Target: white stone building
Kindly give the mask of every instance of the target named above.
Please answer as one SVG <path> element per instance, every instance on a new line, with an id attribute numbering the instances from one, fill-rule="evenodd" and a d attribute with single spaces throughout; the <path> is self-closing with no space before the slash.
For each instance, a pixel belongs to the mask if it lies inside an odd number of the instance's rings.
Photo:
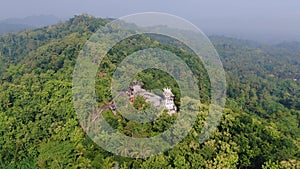
<path id="1" fill-rule="evenodd" d="M 164 90 L 163 88 L 164 101 L 165 107 L 168 111 L 168 114 L 172 114 L 177 112 L 177 108 L 174 102 L 174 95 L 171 90 L 172 89 L 166 88 Z"/>

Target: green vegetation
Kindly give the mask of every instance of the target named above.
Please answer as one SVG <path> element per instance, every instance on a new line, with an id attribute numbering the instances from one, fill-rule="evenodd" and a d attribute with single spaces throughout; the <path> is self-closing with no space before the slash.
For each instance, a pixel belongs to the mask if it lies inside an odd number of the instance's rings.
<path id="1" fill-rule="evenodd" d="M 109 20 L 99 19 L 84 15 L 75 17 L 64 23 L 30 31 L 1 35 L 0 41 L 0 168 L 111 168 L 115 167 L 124 168 L 299 168 L 300 162 L 300 47 L 294 44 L 282 44 L 275 46 L 262 45 L 257 43 L 221 37 L 210 37 L 216 47 L 226 70 L 228 86 L 226 107 L 221 122 L 216 131 L 207 142 L 200 144 L 198 138 L 208 112 L 210 84 L 202 64 L 188 51 L 168 46 L 156 37 L 146 36 L 137 36 L 124 40 L 111 50 L 99 67 L 99 76 L 96 80 L 96 88 L 97 100 L 100 106 L 111 100 L 110 89 L 110 78 L 117 65 L 126 55 L 150 46 L 166 49 L 185 59 L 186 63 L 193 68 L 193 73 L 197 75 L 202 104 L 196 122 L 186 138 L 172 149 L 164 153 L 144 159 L 132 159 L 118 156 L 106 151 L 97 145 L 85 134 L 78 121 L 73 107 L 72 84 L 72 75 L 77 55 L 88 38 L 101 26 L 105 25 Z M 177 117 L 164 113 L 154 122 L 140 124 L 128 121 L 118 114 L 114 116 L 110 111 L 104 111 L 104 117 L 114 128 L 128 136 L 140 138 L 152 137 L 168 129 Z M 176 98 L 180 97 L 180 92 L 173 78 L 160 71 L 150 69 L 140 73 L 136 78 L 144 82 L 146 90 L 153 90 L 168 86 L 173 88 Z M 138 98 L 134 104 L 138 108 L 148 106 L 142 98 Z M 180 105 L 180 100 L 175 100 L 176 105 Z M 121 153 L 131 153 L 120 149 Z"/>

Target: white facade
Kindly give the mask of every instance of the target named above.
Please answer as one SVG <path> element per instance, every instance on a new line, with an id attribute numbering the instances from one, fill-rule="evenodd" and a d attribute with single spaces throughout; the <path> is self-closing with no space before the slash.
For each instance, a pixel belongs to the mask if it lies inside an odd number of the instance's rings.
<path id="1" fill-rule="evenodd" d="M 163 90 L 164 99 L 165 104 L 165 108 L 167 109 L 169 114 L 171 114 L 176 113 L 177 109 L 176 105 L 174 103 L 174 95 L 171 90 L 172 89 L 166 88 L 164 89 Z"/>

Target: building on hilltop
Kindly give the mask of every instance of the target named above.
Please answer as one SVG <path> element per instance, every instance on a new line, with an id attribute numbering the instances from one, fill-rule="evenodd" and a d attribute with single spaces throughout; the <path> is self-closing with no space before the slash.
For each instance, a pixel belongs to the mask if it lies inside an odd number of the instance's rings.
<path id="1" fill-rule="evenodd" d="M 164 108 L 168 110 L 168 114 L 172 115 L 172 114 L 177 112 L 177 108 L 174 102 L 174 97 L 175 97 L 170 88 L 167 88 L 163 89 L 163 94 L 164 98 L 161 97 L 142 88 L 143 83 L 135 81 L 134 81 L 126 93 L 127 93 L 129 98 L 130 102 L 134 102 L 134 98 L 138 95 L 140 95 L 144 97 L 146 101 L 151 103 L 153 106 L 157 107 L 164 106 Z"/>
<path id="2" fill-rule="evenodd" d="M 177 112 L 177 108 L 174 102 L 174 97 L 175 97 L 170 88 L 165 88 L 164 90 L 163 88 L 163 92 L 164 98 L 165 107 L 168 111 L 168 115 L 169 113 L 170 115 Z"/>

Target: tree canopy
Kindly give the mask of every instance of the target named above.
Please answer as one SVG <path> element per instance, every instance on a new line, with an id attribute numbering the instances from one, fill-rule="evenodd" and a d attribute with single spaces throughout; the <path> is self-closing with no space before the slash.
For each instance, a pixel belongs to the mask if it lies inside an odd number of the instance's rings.
<path id="1" fill-rule="evenodd" d="M 161 37 L 142 35 L 126 39 L 110 50 L 106 58 L 100 63 L 95 88 L 99 107 L 111 100 L 110 87 L 110 78 L 118 63 L 129 54 L 147 47 L 158 47 L 171 51 L 183 59 L 191 67 L 198 78 L 201 102 L 197 119 L 187 137 L 172 149 L 161 154 L 144 159 L 132 159 L 115 155 L 101 148 L 88 137 L 79 124 L 73 105 L 72 86 L 72 75 L 77 56 L 86 41 L 96 30 L 111 20 L 95 18 L 87 15 L 79 15 L 63 23 L 38 29 L 1 35 L 0 42 L 0 168 L 147 168 L 299 168 L 300 162 L 300 46 L 292 44 L 266 45 L 253 42 L 222 37 L 210 37 L 221 57 L 226 73 L 228 86 L 226 107 L 221 122 L 212 136 L 206 142 L 199 144 L 198 138 L 208 113 L 210 93 L 210 83 L 203 64 L 188 50 L 164 44 Z M 103 113 L 104 118 L 116 129 L 127 136 L 141 138 L 152 137 L 168 129 L 177 117 L 162 113 L 156 121 L 149 123 L 138 123 L 127 120 L 119 114 L 115 116 L 108 110 Z M 180 101 L 181 93 L 175 80 L 164 72 L 153 69 L 149 69 L 137 74 L 136 79 L 142 81 L 146 90 L 162 89 L 167 86 L 172 88 L 175 95 L 175 104 L 180 107 Z M 142 110 L 149 106 L 141 96 L 134 103 L 134 107 Z M 121 154 L 134 153 L 120 147 Z"/>

